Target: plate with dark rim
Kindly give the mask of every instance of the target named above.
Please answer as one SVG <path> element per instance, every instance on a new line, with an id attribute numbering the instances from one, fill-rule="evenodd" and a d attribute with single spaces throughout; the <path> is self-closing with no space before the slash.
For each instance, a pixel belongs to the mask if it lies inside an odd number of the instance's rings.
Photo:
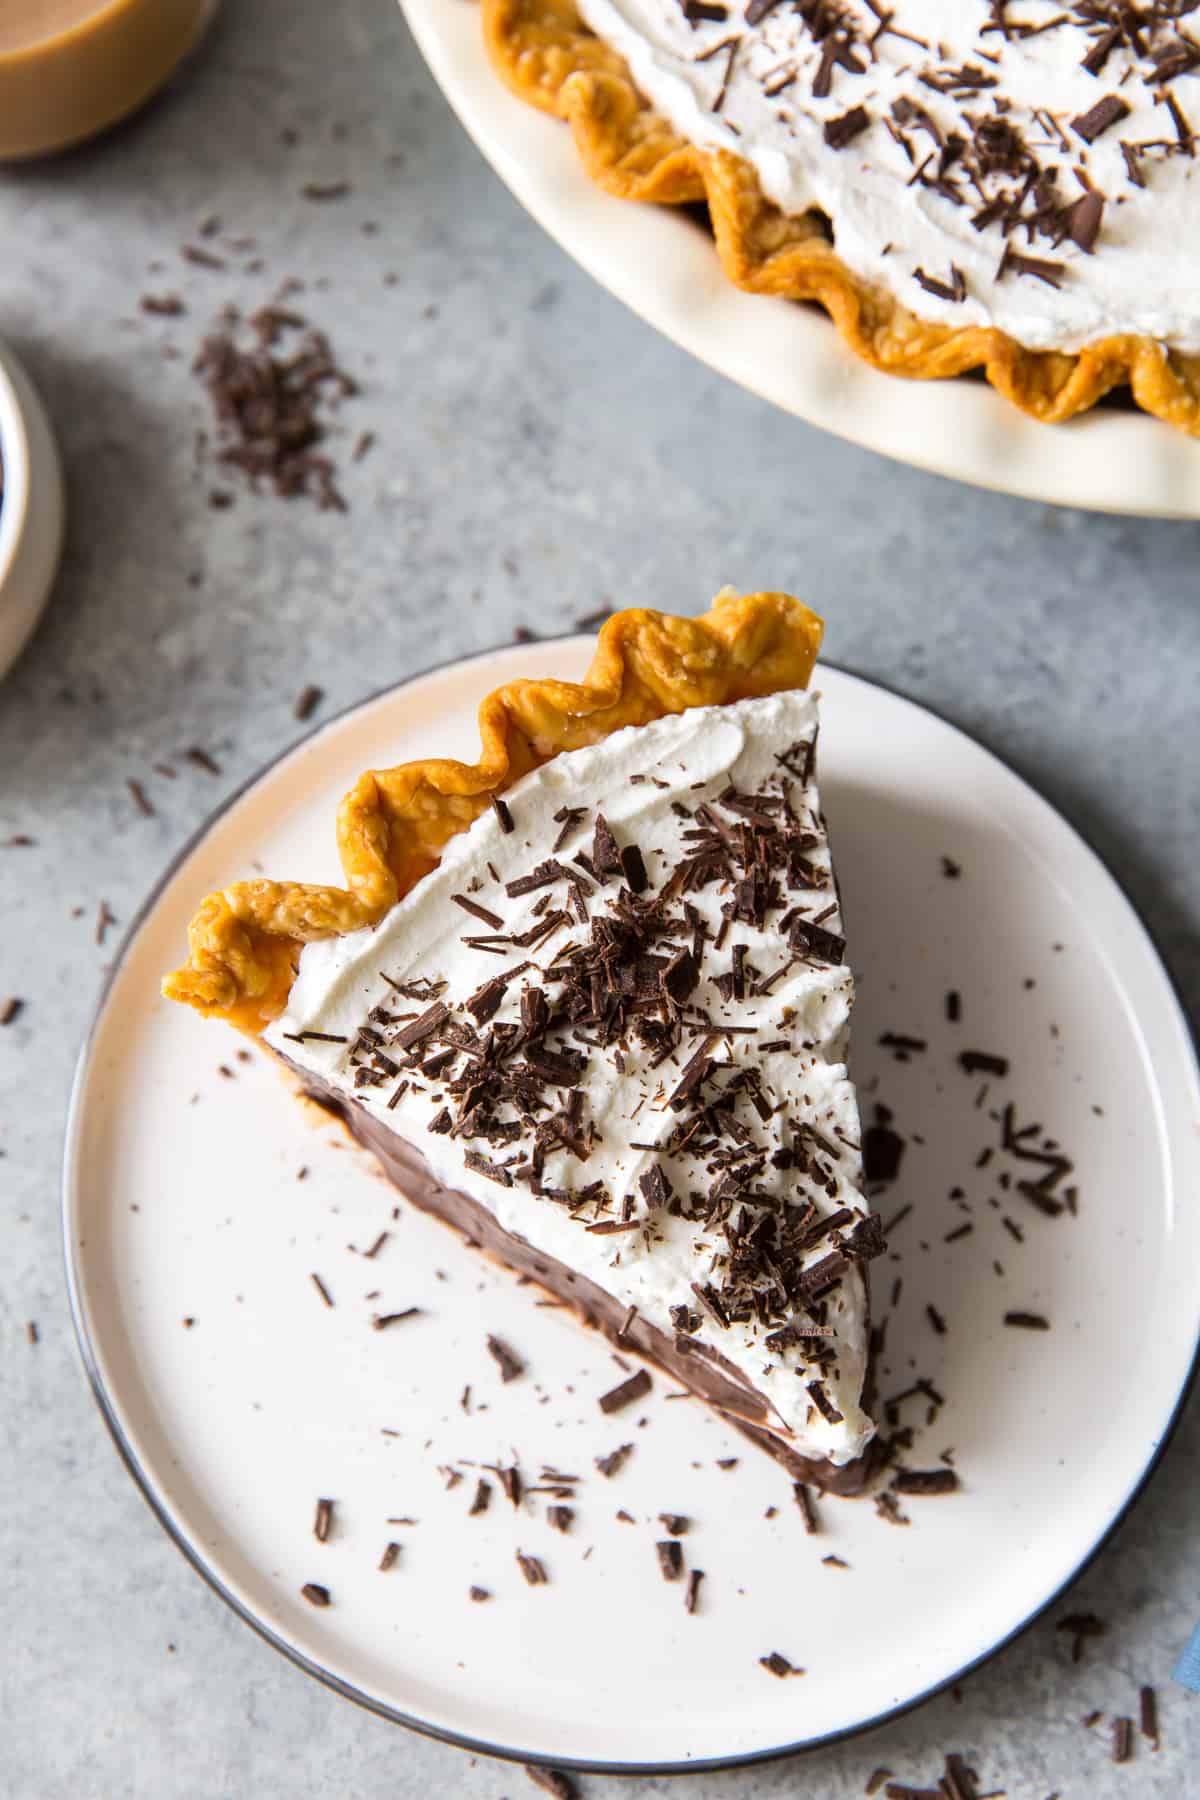
<path id="1" fill-rule="evenodd" d="M 226 803 L 168 869 L 123 943 L 79 1063 L 65 1151 L 64 1228 L 71 1300 L 86 1369 L 120 1452 L 160 1521 L 200 1574 L 273 1646 L 313 1676 L 390 1719 L 490 1754 L 607 1770 L 660 1771 L 734 1764 L 827 1743 L 914 1705 L 995 1651 L 1043 1610 L 1103 1542 L 1152 1469 L 1189 1383 L 1200 1320 L 1200 1081 L 1184 1018 L 1147 932 L 1106 869 L 1062 817 L 996 757 L 928 711 L 853 674 L 822 666 L 822 781 L 859 984 L 852 1063 L 868 1123 L 885 1107 L 905 1145 L 898 1173 L 876 1202 L 893 1232 L 873 1284 L 886 1334 L 879 1375 L 889 1425 L 911 1429 L 910 1466 L 956 1468 L 961 1491 L 943 1498 L 900 1497 L 907 1525 L 886 1520 L 871 1499 L 820 1502 L 812 1536 L 782 1471 L 660 1376 L 637 1415 L 602 1416 L 596 1399 L 619 1378 L 608 1347 L 410 1207 L 324 1117 L 301 1106 L 255 1047 L 157 997 L 199 895 L 253 871 L 336 880 L 335 802 L 363 768 L 421 754 L 473 755 L 478 698 L 506 678 L 583 672 L 589 642 L 575 638 L 497 650 L 412 679 L 326 724 Z M 544 1466 L 579 1475 L 570 1532 L 551 1530 L 544 1492 L 470 1511 L 481 1468 L 518 1462 L 532 1491 Z M 659 1513 L 686 1514 L 685 1564 L 705 1571 L 695 1612 L 658 1570 Z M 1017 1185 L 1044 1170 L 1012 1153 L 1051 1140 L 1070 1166 L 1048 1190 L 1057 1212 Z M 505 1385 L 484 1346 L 490 1331 L 519 1349 L 527 1374 Z M 398 1331 L 373 1331 L 372 1315 L 416 1304 L 422 1315 Z M 611 1478 L 595 1462 L 625 1441 L 635 1449 Z M 541 1558 L 549 1581 L 527 1585 L 516 1552 Z M 318 1499 L 335 1502 L 326 1542 L 313 1534 Z M 775 1652 L 806 1673 L 777 1678 L 759 1660 Z M 332 1602 L 315 1609 L 300 1592 L 313 1582 Z"/>
<path id="2" fill-rule="evenodd" d="M 1116 395 L 1066 425 L 1044 426 L 996 394 L 980 376 L 920 381 L 897 378 L 873 369 L 847 349 L 820 308 L 742 291 L 725 278 L 709 231 L 684 209 L 634 204 L 605 193 L 586 175 L 567 125 L 513 96 L 492 68 L 485 52 L 478 5 L 469 0 L 400 0 L 405 16 L 431 73 L 484 157 L 534 219 L 588 272 L 627 306 L 698 360 L 805 422 L 920 469 L 1023 498 L 1122 514 L 1192 519 L 1200 516 L 1200 445 Z"/>

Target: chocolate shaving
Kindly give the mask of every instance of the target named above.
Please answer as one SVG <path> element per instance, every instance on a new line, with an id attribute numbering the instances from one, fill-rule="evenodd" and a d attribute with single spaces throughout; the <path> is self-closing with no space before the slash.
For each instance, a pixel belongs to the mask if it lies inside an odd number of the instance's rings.
<path id="1" fill-rule="evenodd" d="M 1091 144 L 1113 125 L 1129 114 L 1130 108 L 1127 102 L 1118 95 L 1107 95 L 1086 111 L 1071 121 L 1072 128 L 1086 143 Z"/>
<path id="2" fill-rule="evenodd" d="M 819 1534 L 820 1529 L 820 1519 L 808 1485 L 797 1481 L 793 1485 L 793 1496 L 803 1518 L 805 1531 L 809 1535 Z"/>
<path id="3" fill-rule="evenodd" d="M 625 1443 L 606 1455 L 595 1459 L 595 1465 L 597 1469 L 604 1477 L 609 1478 L 615 1475 L 635 1449 L 633 1443 Z"/>
<path id="4" fill-rule="evenodd" d="M 525 1365 L 522 1359 L 498 1337 L 488 1334 L 486 1341 L 487 1350 L 499 1367 L 502 1383 L 506 1384 L 519 1377 L 525 1371 Z"/>
<path id="5" fill-rule="evenodd" d="M 668 1538 L 656 1542 L 655 1548 L 660 1570 L 664 1580 L 671 1581 L 679 1579 L 683 1571 L 683 1558 L 682 1547 L 676 1539 Z"/>
<path id="6" fill-rule="evenodd" d="M 523 1766 L 525 1773 L 533 1784 L 553 1796 L 555 1800 L 578 1800 L 579 1790 L 571 1778 L 561 1771 L 543 1766 L 527 1764 Z"/>
<path id="7" fill-rule="evenodd" d="M 897 1493 L 908 1495 L 928 1496 L 943 1495 L 957 1491 L 960 1485 L 959 1478 L 952 1468 L 941 1468 L 928 1470 L 900 1470 L 892 1480 L 891 1487 Z"/>
<path id="8" fill-rule="evenodd" d="M 395 1039 L 396 1044 L 403 1050 L 411 1050 L 430 1036 L 449 1018 L 449 1008 L 444 1002 L 436 1001 L 416 1019 L 402 1029 Z M 473 904 L 469 904 L 468 910 L 474 910 Z"/>
<path id="9" fill-rule="evenodd" d="M 791 1676 L 800 1676 L 805 1673 L 804 1669 L 792 1665 L 788 1659 L 776 1650 L 758 1659 L 761 1666 L 773 1675 L 781 1679 Z"/>
<path id="10" fill-rule="evenodd" d="M 621 1410 L 640 1399 L 652 1390 L 652 1382 L 649 1372 L 641 1368 L 623 1382 L 600 1397 L 598 1403 L 601 1411 L 606 1414 L 612 1414 Z"/>
<path id="11" fill-rule="evenodd" d="M 504 921 L 499 915 L 463 894 L 452 894 L 450 897 L 454 903 L 470 914 L 497 931 L 502 928 Z"/>

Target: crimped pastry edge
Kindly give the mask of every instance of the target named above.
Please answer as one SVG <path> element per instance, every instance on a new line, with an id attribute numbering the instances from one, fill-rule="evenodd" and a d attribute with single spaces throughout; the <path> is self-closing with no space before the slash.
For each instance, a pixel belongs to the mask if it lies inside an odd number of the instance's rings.
<path id="1" fill-rule="evenodd" d="M 706 203 L 719 256 L 728 279 L 747 291 L 818 304 L 827 312 L 846 344 L 868 364 L 886 373 L 917 379 L 944 379 L 980 369 L 997 392 L 1041 423 L 1062 423 L 1093 407 L 1107 392 L 1126 383 L 1139 407 L 1185 433 L 1200 436 L 1200 357 L 1172 351 L 1157 340 L 1135 334 L 1112 335 L 1076 352 L 1030 350 L 996 327 L 953 327 L 922 320 L 884 290 L 851 273 L 827 240 L 825 219 L 817 212 L 789 217 L 766 199 L 752 165 L 734 153 L 703 151 L 678 134 L 640 93 L 625 60 L 584 25 L 572 0 L 482 0 L 483 29 L 489 57 L 500 76 L 519 98 L 567 122 L 586 171 L 599 186 L 618 197 L 670 205 Z"/>
<path id="2" fill-rule="evenodd" d="M 524 774 L 560 753 L 599 741 L 618 729 L 686 710 L 806 686 L 821 642 L 823 624 L 805 605 L 783 593 L 738 594 L 726 587 L 703 616 L 687 618 L 639 608 L 615 613 L 601 628 L 591 666 L 581 684 L 545 679 L 509 681 L 486 696 L 478 709 L 481 757 L 474 765 L 443 758 L 423 759 L 363 774 L 340 804 L 337 821 L 338 850 L 346 882 L 345 888 L 261 879 L 236 883 L 208 895 L 190 922 L 188 962 L 163 980 L 163 995 L 256 1034 L 284 1010 L 303 944 L 373 925 L 436 864 L 446 843 Z"/>

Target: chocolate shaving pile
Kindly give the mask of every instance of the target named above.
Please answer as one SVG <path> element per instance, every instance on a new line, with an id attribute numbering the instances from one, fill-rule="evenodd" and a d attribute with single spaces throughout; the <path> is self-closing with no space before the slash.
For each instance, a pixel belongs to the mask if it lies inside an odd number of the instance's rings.
<path id="1" fill-rule="evenodd" d="M 338 366 L 327 337 L 296 313 L 278 305 L 263 306 L 244 322 L 234 308 L 225 309 L 215 330 L 203 340 L 192 367 L 208 391 L 217 423 L 219 462 L 242 471 L 253 490 L 265 481 L 279 497 L 309 496 L 322 509 L 346 510 L 346 503 L 336 485 L 334 461 L 319 448 L 327 436 L 329 409 L 340 399 L 358 393 L 357 383 Z M 298 334 L 293 348 L 280 354 L 279 343 Z"/>
<path id="2" fill-rule="evenodd" d="M 759 1062 L 768 1053 L 804 1054 L 804 1043 L 776 1037 L 733 1060 L 727 1047 L 756 1038 L 751 1025 L 722 1024 L 696 1002 L 705 975 L 726 1004 L 769 995 L 795 965 L 837 970 L 846 956 L 829 869 L 814 857 L 823 841 L 793 783 L 812 778 L 816 735 L 777 756 L 778 773 L 752 795 L 729 785 L 710 799 L 673 803 L 685 849 L 676 864 L 652 880 L 646 851 L 617 835 L 604 815 L 581 806 L 560 808 L 553 853 L 486 891 L 488 904 L 465 892 L 450 897 L 486 930 L 465 930 L 466 945 L 509 962 L 460 1003 L 450 1003 L 441 980 L 426 983 L 416 1015 L 390 1003 L 373 1007 L 352 1038 L 349 1055 L 356 1090 L 389 1089 L 390 1105 L 417 1083 L 435 1089 L 430 1131 L 463 1141 L 463 1161 L 473 1173 L 502 1188 L 523 1186 L 620 1250 L 627 1235 L 652 1248 L 666 1214 L 705 1226 L 712 1256 L 672 1315 L 680 1350 L 712 1355 L 700 1334 L 706 1321 L 720 1333 L 735 1323 L 761 1326 L 768 1351 L 800 1351 L 813 1415 L 841 1420 L 823 1378 L 836 1372 L 827 1327 L 829 1298 L 850 1271 L 885 1248 L 878 1222 L 863 1213 L 856 1192 L 861 1147 L 835 1128 L 823 1131 L 802 1118 L 772 1124 L 783 1108 Z M 620 1071 L 636 1047 L 648 1073 L 673 1056 L 679 1071 L 655 1104 L 674 1116 L 665 1139 L 632 1147 L 653 1154 L 619 1207 L 602 1181 L 587 1181 L 585 1166 L 598 1140 L 582 1089 L 589 1061 L 606 1054 Z M 554 1186 L 545 1177 L 547 1158 L 563 1153 L 585 1167 L 577 1184 Z M 640 1398 L 649 1380 L 639 1373 L 600 1400 L 607 1412 Z M 712 932 L 689 897 L 714 886 L 721 896 L 719 928 Z M 680 1192 L 667 1160 L 696 1165 L 695 1184 Z M 754 932 L 768 936 L 776 966 L 754 956 Z M 784 1203 L 774 1171 L 788 1171 L 798 1198 Z M 518 928 L 503 915 L 510 901 L 526 901 Z M 726 936 L 735 922 L 750 933 L 726 951 Z M 514 823 L 500 800 L 494 809 L 506 834 Z M 885 1158 L 882 1125 L 870 1146 Z"/>

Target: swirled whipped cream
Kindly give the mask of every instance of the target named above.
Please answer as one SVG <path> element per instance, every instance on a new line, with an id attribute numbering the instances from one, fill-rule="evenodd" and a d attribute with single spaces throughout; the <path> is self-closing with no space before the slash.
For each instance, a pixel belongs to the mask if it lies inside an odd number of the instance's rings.
<path id="1" fill-rule="evenodd" d="M 844 1464 L 859 1455 L 874 1431 L 860 1404 L 869 1345 L 863 1261 L 881 1246 L 863 1196 L 858 1107 L 844 1061 L 853 985 L 813 769 L 818 711 L 809 694 L 790 692 L 667 717 L 557 758 L 522 779 L 447 848 L 442 861 L 375 928 L 305 947 L 286 1013 L 265 1034 L 272 1047 L 420 1150 L 436 1181 L 477 1201 L 510 1233 L 580 1273 L 697 1355 L 716 1353 L 768 1402 L 767 1428 L 786 1433 L 800 1453 Z"/>
<path id="2" fill-rule="evenodd" d="M 578 0 L 587 24 L 625 57 L 640 90 L 680 133 L 704 149 L 733 151 L 753 165 L 765 194 L 789 215 L 817 209 L 827 218 L 839 256 L 854 274 L 888 291 L 920 318 L 951 326 L 996 326 L 1028 348 L 1074 350 L 1113 334 L 1138 333 L 1181 351 L 1200 351 L 1200 20 L 1197 0 L 1133 4 L 1123 0 L 761 0 Z"/>

